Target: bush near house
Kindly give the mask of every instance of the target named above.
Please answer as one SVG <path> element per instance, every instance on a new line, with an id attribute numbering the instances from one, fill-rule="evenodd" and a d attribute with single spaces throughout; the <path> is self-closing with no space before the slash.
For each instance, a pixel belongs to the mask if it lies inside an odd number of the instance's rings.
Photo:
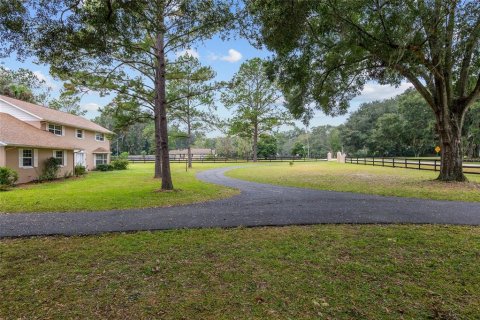
<path id="1" fill-rule="evenodd" d="M 96 166 L 96 170 L 99 171 L 113 171 L 114 169 L 113 165 L 111 164 L 99 164 Z"/>
<path id="2" fill-rule="evenodd" d="M 86 167 L 81 165 L 76 165 L 74 169 L 74 173 L 76 177 L 82 176 L 86 174 Z"/>
<path id="3" fill-rule="evenodd" d="M 111 164 L 112 165 L 114 170 L 125 170 L 128 168 L 129 162 L 127 159 L 119 158 L 119 159 L 112 161 Z"/>
<path id="4" fill-rule="evenodd" d="M 0 191 L 5 191 L 13 187 L 17 181 L 18 179 L 18 173 L 15 171 L 11 169 L 4 167 L 0 167 Z"/>
<path id="5" fill-rule="evenodd" d="M 58 178 L 58 173 L 60 168 L 61 162 L 61 160 L 53 157 L 51 157 L 46 160 L 45 161 L 45 166 L 41 174 L 38 179 L 40 181 L 50 181 L 54 180 Z"/>

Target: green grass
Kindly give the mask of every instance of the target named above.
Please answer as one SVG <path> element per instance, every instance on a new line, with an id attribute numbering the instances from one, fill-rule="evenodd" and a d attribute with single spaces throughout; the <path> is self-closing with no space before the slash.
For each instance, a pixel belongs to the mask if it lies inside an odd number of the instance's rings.
<path id="1" fill-rule="evenodd" d="M 172 164 L 172 174 L 176 191 L 170 192 L 157 192 L 160 187 L 160 180 L 153 179 L 153 164 L 133 164 L 127 171 L 93 172 L 82 178 L 74 178 L 51 183 L 31 184 L 19 187 L 7 192 L 0 192 L 0 213 L 27 212 L 38 212 L 87 211 L 167 206 L 200 202 L 227 197 L 238 193 L 239 191 L 202 182 L 194 178 L 197 171 L 225 165 L 194 164 L 194 168 L 186 173 L 184 164 Z"/>
<path id="2" fill-rule="evenodd" d="M 351 164 L 341 164 L 333 162 L 305 163 L 295 162 L 293 166 L 284 163 L 237 169 L 227 172 L 226 175 L 235 178 L 264 183 L 324 190 L 342 191 L 389 196 L 410 197 L 441 200 L 480 201 L 480 175 L 467 175 L 471 183 L 446 183 L 433 180 L 439 175 L 435 172 L 396 168 L 377 167 Z"/>
<path id="3" fill-rule="evenodd" d="M 324 225 L 320 226 L 219 230 L 221 229 L 115 234 L 85 237 L 56 237 L 0 240 L 0 319 L 71 319 L 75 318 L 156 319 L 399 319 L 478 319 L 480 315 L 480 227 Z"/>

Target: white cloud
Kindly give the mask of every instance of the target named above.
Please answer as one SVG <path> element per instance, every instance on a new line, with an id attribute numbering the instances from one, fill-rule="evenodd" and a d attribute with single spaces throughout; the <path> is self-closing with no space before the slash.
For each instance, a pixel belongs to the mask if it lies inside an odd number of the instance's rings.
<path id="1" fill-rule="evenodd" d="M 192 49 L 187 49 L 180 52 L 176 53 L 176 56 L 179 57 L 183 56 L 188 55 L 195 58 L 199 59 L 200 57 L 199 53 L 196 50 Z"/>
<path id="2" fill-rule="evenodd" d="M 360 95 L 354 99 L 360 102 L 364 102 L 377 100 L 381 100 L 391 98 L 397 95 L 403 93 L 407 89 L 413 87 L 411 83 L 407 82 L 403 82 L 397 87 L 389 85 L 381 85 L 377 83 L 367 83 L 362 91 L 361 95 Z"/>
<path id="3" fill-rule="evenodd" d="M 238 51 L 234 49 L 229 49 L 228 51 L 228 55 L 220 56 L 216 54 L 212 53 L 211 52 L 208 56 L 208 59 L 213 61 L 218 60 L 226 61 L 232 63 L 237 62 L 243 58 L 242 54 Z"/>
<path id="4" fill-rule="evenodd" d="M 45 82 L 45 85 L 54 90 L 58 87 L 54 80 L 48 75 L 43 74 L 41 71 L 34 71 L 33 74 L 40 80 Z"/>
<path id="5" fill-rule="evenodd" d="M 95 103 L 88 103 L 83 105 L 82 104 L 82 109 L 85 110 L 87 110 L 89 112 L 97 112 L 97 111 L 101 106 L 99 104 Z"/>
<path id="6" fill-rule="evenodd" d="M 238 61 L 242 59 L 242 54 L 234 49 L 229 49 L 228 52 L 229 53 L 227 56 L 223 56 L 219 59 L 221 60 L 233 63 Z"/>

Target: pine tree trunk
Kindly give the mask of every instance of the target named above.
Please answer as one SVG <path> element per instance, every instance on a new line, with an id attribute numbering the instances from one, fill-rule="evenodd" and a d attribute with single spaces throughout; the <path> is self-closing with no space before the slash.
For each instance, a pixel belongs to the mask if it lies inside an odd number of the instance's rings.
<path id="1" fill-rule="evenodd" d="M 188 150 L 188 168 L 192 168 L 192 162 L 191 143 L 192 145 L 191 138 L 191 129 L 190 110 L 189 101 L 187 101 L 188 105 L 187 120 L 187 132 L 188 138 L 187 136 Z"/>
<path id="2" fill-rule="evenodd" d="M 259 124 L 255 123 L 254 128 L 253 146 L 253 162 L 257 162 L 258 142 L 258 125 Z"/>
<path id="3" fill-rule="evenodd" d="M 160 32 L 157 36 L 156 51 L 157 55 L 156 76 L 155 90 L 156 88 L 155 111 L 159 119 L 159 132 L 160 138 L 161 158 L 162 190 L 173 190 L 173 185 L 171 175 L 169 158 L 168 137 L 168 127 L 166 112 L 167 103 L 166 102 L 166 79 L 165 75 L 166 71 L 164 44 L 164 34 Z"/>
<path id="4" fill-rule="evenodd" d="M 161 179 L 162 177 L 162 169 L 161 146 L 160 139 L 161 141 L 160 134 L 160 120 L 159 113 L 157 107 L 156 108 L 157 103 L 155 101 L 155 115 L 154 119 L 155 137 L 155 167 L 154 178 L 157 179 Z"/>
<path id="5" fill-rule="evenodd" d="M 467 179 L 463 173 L 463 156 L 461 132 L 462 131 L 460 117 L 456 115 L 448 115 L 450 116 L 440 117 L 437 120 L 437 126 L 441 144 L 441 163 L 440 174 L 437 179 L 443 181 L 467 181 Z"/>

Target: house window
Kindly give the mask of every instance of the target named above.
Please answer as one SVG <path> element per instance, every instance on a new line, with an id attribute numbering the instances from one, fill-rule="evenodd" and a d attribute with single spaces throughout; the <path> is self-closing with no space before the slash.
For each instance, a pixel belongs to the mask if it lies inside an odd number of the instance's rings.
<path id="1" fill-rule="evenodd" d="M 59 160 L 59 164 L 62 165 L 64 164 L 64 151 L 62 150 L 57 150 L 53 151 L 53 156 L 54 158 Z"/>
<path id="2" fill-rule="evenodd" d="M 76 129 L 76 137 L 79 139 L 83 139 L 84 137 L 84 131 L 81 129 Z"/>
<path id="3" fill-rule="evenodd" d="M 96 141 L 104 141 L 105 139 L 105 135 L 102 133 L 96 133 L 95 138 Z"/>
<path id="4" fill-rule="evenodd" d="M 52 124 L 48 124 L 48 131 L 54 134 L 59 136 L 63 135 L 63 127 L 60 125 Z"/>
<path id="5" fill-rule="evenodd" d="M 33 162 L 34 164 L 33 157 L 33 150 L 31 149 L 23 149 L 22 156 L 22 162 L 21 162 L 23 167 L 33 167 Z"/>
<path id="6" fill-rule="evenodd" d="M 95 162 L 96 166 L 99 165 L 103 164 L 107 164 L 108 160 L 108 155 L 106 154 L 95 154 Z"/>

